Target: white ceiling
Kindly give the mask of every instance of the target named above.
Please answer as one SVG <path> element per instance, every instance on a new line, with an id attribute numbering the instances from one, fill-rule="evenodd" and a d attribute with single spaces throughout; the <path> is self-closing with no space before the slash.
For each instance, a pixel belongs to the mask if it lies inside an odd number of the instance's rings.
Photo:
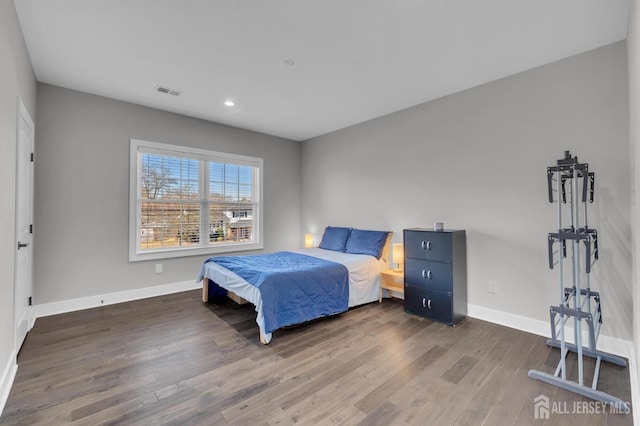
<path id="1" fill-rule="evenodd" d="M 626 38 L 628 0 L 119 0 L 14 0 L 38 81 L 292 139 L 304 140 Z M 184 92 L 178 97 L 156 92 L 157 84 Z M 229 98 L 237 102 L 231 109 L 222 103 Z M 294 66 L 287 65 L 284 60 L 294 60 Z"/>

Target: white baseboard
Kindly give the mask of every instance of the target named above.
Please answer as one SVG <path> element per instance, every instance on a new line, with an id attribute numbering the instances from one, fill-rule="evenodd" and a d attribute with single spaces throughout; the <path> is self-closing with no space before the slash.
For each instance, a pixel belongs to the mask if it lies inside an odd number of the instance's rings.
<path id="1" fill-rule="evenodd" d="M 551 337 L 550 324 L 547 322 L 533 319 L 521 316 L 474 305 L 468 305 L 468 316 L 538 335 L 546 337 Z M 631 395 L 632 399 L 631 404 L 632 407 L 640 406 L 640 385 L 638 382 L 638 367 L 633 342 L 608 336 L 602 335 L 598 338 L 598 350 L 627 358 L 630 378 Z M 567 327 L 569 340 L 573 344 L 573 335 L 572 328 Z M 634 424 L 640 424 L 636 410 L 632 410 L 634 418 Z M 588 339 L 585 334 L 584 339 Z"/>
<path id="2" fill-rule="evenodd" d="M 137 289 L 67 300 L 43 304 L 35 305 L 36 312 L 34 317 L 39 318 L 59 314 L 125 302 L 152 297 L 201 288 L 201 284 L 193 281 L 180 282 Z"/>
<path id="3" fill-rule="evenodd" d="M 53 315 L 130 301 L 201 288 L 201 284 L 190 281 L 180 282 L 125 291 L 44 304 L 36 305 L 35 318 Z M 550 338 L 550 328 L 548 322 L 538 320 L 474 305 L 468 305 L 468 316 L 523 331 Z M 633 406 L 640 405 L 640 390 L 637 378 L 637 366 L 633 342 L 603 335 L 598 338 L 598 349 L 609 353 L 628 358 Z M 17 369 L 15 362 L 15 353 L 12 353 L 11 360 L 6 367 L 0 382 L 0 415 L 8 397 Z M 570 331 L 569 336 L 574 335 Z"/>
<path id="4" fill-rule="evenodd" d="M 550 326 L 548 322 L 521 316 L 474 305 L 468 305 L 468 316 L 523 331 L 542 336 L 547 337 L 551 336 Z M 631 359 L 635 356 L 633 342 L 604 335 L 600 335 L 598 339 L 598 350 Z M 567 342 L 573 343 L 573 328 L 568 326 L 566 327 Z M 586 343 L 587 340 L 586 331 L 583 330 L 583 338 Z"/>
<path id="5" fill-rule="evenodd" d="M 35 323 L 36 318 L 35 313 L 36 315 L 35 306 L 30 306 L 28 329 L 30 331 L 33 327 Z"/>
<path id="6" fill-rule="evenodd" d="M 15 351 L 12 351 L 9 357 L 8 362 L 4 369 L 0 378 L 0 415 L 2 415 L 5 405 L 8 399 L 11 388 L 14 381 L 17 370 L 16 357 Z"/>
<path id="7" fill-rule="evenodd" d="M 638 381 L 638 365 L 635 357 L 629 357 L 629 370 L 631 386 L 631 396 L 632 400 L 631 402 L 632 412 L 634 419 L 634 425 L 640 424 L 640 411 L 632 408 L 635 407 L 640 406 L 640 389 Z"/>

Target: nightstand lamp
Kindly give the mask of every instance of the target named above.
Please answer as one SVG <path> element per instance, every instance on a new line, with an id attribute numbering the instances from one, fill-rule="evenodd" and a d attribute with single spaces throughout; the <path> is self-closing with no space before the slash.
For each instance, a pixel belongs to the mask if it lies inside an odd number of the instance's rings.
<path id="1" fill-rule="evenodd" d="M 392 261 L 398 265 L 398 267 L 395 271 L 402 271 L 403 269 L 404 257 L 404 247 L 403 243 L 395 243 L 393 244 L 392 253 Z"/>
<path id="2" fill-rule="evenodd" d="M 304 243 L 304 247 L 306 248 L 310 248 L 314 246 L 313 241 L 313 234 L 312 234 L 308 233 L 310 234 L 305 234 Z"/>

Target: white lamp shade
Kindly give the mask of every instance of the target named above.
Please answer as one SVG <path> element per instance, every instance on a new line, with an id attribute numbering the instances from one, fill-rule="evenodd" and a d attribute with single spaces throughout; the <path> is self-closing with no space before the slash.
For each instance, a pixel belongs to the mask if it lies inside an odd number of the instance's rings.
<path id="1" fill-rule="evenodd" d="M 313 247 L 313 234 L 305 234 L 305 240 L 304 244 L 305 248 L 308 248 Z"/>
<path id="2" fill-rule="evenodd" d="M 392 249 L 392 261 L 395 263 L 399 264 L 404 263 L 404 250 L 403 243 L 394 243 Z"/>

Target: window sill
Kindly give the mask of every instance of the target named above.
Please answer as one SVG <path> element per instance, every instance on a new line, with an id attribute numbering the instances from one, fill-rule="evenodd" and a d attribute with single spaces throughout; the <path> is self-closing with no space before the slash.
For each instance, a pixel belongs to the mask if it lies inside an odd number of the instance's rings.
<path id="1" fill-rule="evenodd" d="M 171 249 L 147 251 L 138 253 L 134 252 L 130 252 L 129 258 L 129 262 L 133 262 L 160 259 L 176 258 L 185 257 L 205 255 L 213 255 L 245 251 L 258 250 L 263 249 L 263 243 L 236 243 L 238 244 L 223 245 L 212 247 L 199 247 L 179 249 L 180 250 Z"/>

